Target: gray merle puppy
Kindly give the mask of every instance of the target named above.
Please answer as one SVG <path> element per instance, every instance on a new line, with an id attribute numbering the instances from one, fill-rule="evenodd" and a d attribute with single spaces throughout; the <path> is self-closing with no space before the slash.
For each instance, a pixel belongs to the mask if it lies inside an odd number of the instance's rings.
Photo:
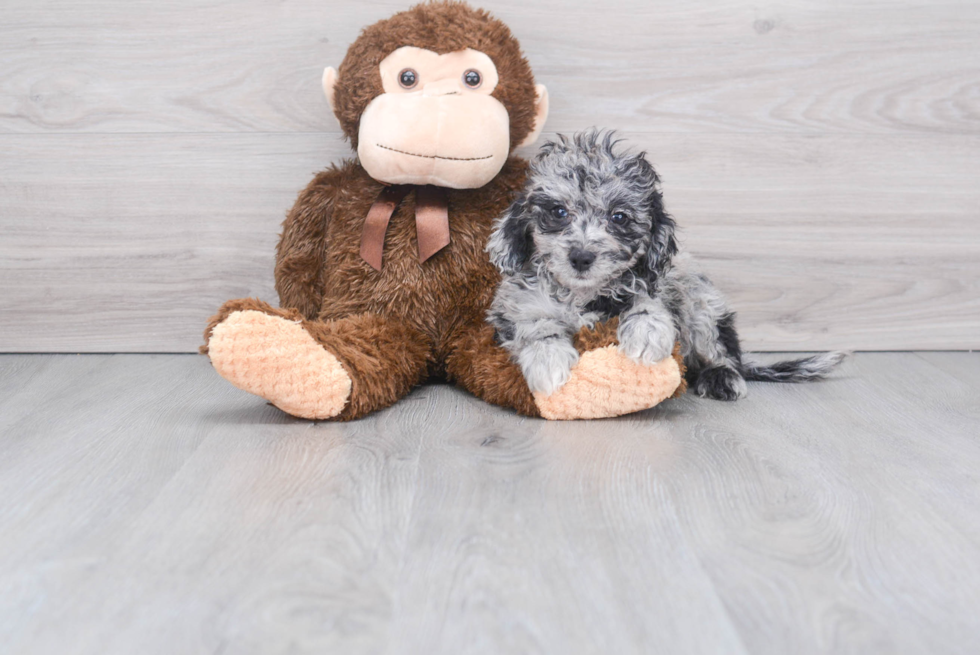
<path id="1" fill-rule="evenodd" d="M 765 366 L 743 361 L 733 315 L 716 287 L 693 267 L 690 258 L 677 252 L 673 219 L 665 212 L 657 174 L 643 154 L 616 153 L 613 133 L 593 130 L 546 143 L 532 164 L 525 189 L 496 222 L 487 249 L 503 277 L 487 316 L 500 342 L 520 366 L 531 390 L 550 395 L 565 383 L 579 357 L 571 338 L 582 327 L 617 316 L 619 349 L 634 361 L 650 365 L 668 357 L 679 338 L 690 387 L 703 397 L 735 401 L 746 394 L 746 380 L 796 382 L 821 378 L 843 358 L 844 353 L 829 353 Z"/>

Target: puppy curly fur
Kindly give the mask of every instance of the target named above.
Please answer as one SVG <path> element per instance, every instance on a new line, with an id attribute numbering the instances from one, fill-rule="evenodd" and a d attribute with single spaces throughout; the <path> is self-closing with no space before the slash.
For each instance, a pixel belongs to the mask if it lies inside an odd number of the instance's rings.
<path id="1" fill-rule="evenodd" d="M 581 329 L 618 316 L 617 339 L 622 352 L 639 363 L 652 364 L 668 357 L 679 339 L 689 384 L 700 396 L 732 401 L 746 394 L 746 380 L 794 382 L 821 378 L 843 358 L 843 353 L 828 353 L 768 366 L 743 361 L 733 313 L 709 279 L 697 271 L 690 256 L 678 253 L 674 221 L 665 211 L 657 173 L 643 154 L 619 153 L 614 133 L 592 130 L 546 143 L 531 166 L 525 189 L 495 224 L 486 250 L 503 276 L 487 316 L 499 341 L 521 368 L 532 391 L 551 394 L 563 385 L 579 357 L 572 338 Z"/>

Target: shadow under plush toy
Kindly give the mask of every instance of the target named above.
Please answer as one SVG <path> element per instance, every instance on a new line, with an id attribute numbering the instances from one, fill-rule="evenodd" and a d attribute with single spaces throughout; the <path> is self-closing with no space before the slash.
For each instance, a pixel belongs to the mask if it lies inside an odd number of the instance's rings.
<path id="1" fill-rule="evenodd" d="M 615 329 L 602 325 L 580 332 L 575 341 L 581 357 L 568 382 L 550 397 L 531 393 L 516 363 L 494 342 L 494 329 L 484 321 L 500 277 L 485 251 L 493 220 L 505 211 L 525 182 L 527 163 L 510 152 L 537 139 L 548 113 L 546 88 L 537 86 L 518 43 L 503 23 L 460 2 L 423 4 L 367 27 L 350 47 L 338 73 L 328 67 L 323 76 L 324 92 L 359 158 L 319 173 L 302 193 L 284 223 L 274 271 L 281 310 L 253 298 L 226 302 L 208 324 L 202 352 L 208 354 L 216 370 L 234 385 L 266 399 L 289 414 L 310 419 L 353 419 L 392 404 L 431 375 L 442 375 L 482 399 L 531 416 L 565 419 L 615 416 L 651 407 L 683 388 L 679 355 L 648 367 L 633 362 L 615 348 Z"/>

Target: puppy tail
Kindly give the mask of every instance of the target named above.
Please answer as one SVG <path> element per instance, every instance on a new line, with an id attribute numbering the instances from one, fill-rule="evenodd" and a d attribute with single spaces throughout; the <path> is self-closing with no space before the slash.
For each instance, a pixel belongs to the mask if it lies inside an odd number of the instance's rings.
<path id="1" fill-rule="evenodd" d="M 771 365 L 763 365 L 744 361 L 741 373 L 746 380 L 753 381 L 786 382 L 802 382 L 822 379 L 847 357 L 849 353 L 836 351 L 819 354 L 804 358 L 779 362 Z"/>

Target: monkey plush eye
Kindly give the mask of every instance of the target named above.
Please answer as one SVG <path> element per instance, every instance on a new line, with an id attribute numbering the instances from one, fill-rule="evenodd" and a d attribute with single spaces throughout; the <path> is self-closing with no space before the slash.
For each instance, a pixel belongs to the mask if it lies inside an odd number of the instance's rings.
<path id="1" fill-rule="evenodd" d="M 626 214 L 622 212 L 614 212 L 610 217 L 610 221 L 618 225 L 624 224 L 627 220 Z"/>
<path id="2" fill-rule="evenodd" d="M 552 208 L 551 212 L 554 217 L 558 219 L 563 220 L 568 217 L 568 213 L 565 207 L 559 205 Z"/>
<path id="3" fill-rule="evenodd" d="M 465 72 L 463 76 L 464 83 L 469 87 L 474 89 L 479 87 L 482 82 L 482 76 L 478 71 L 471 69 Z"/>
<path id="4" fill-rule="evenodd" d="M 418 74 L 412 69 L 405 69 L 399 73 L 398 79 L 401 86 L 407 89 L 413 88 L 418 83 Z"/>

